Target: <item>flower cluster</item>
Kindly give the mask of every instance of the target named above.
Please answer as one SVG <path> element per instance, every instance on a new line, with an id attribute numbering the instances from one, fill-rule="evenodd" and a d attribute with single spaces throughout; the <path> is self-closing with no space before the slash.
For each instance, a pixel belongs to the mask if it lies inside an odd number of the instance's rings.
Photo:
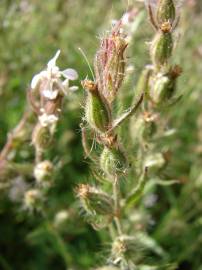
<path id="1" fill-rule="evenodd" d="M 45 192 L 52 184 L 54 172 L 54 166 L 52 162 L 43 158 L 44 153 L 51 145 L 58 120 L 62 110 L 63 99 L 68 92 L 77 90 L 77 86 L 70 86 L 70 81 L 75 81 L 78 77 L 77 72 L 73 69 L 69 68 L 61 71 L 56 62 L 60 54 L 60 50 L 58 50 L 54 57 L 47 63 L 47 68 L 34 76 L 31 82 L 31 86 L 28 95 L 30 101 L 31 107 L 37 116 L 37 122 L 32 133 L 32 143 L 35 148 L 35 165 L 33 171 L 33 175 L 35 178 L 37 187 L 35 192 L 28 193 L 25 197 L 25 202 L 31 206 L 28 208 L 34 208 L 34 199 L 36 196 L 38 188 L 40 188 L 40 193 Z M 37 201 L 36 207 L 40 210 L 39 204 Z M 37 199 L 38 201 L 42 198 L 38 195 Z"/>
<path id="2" fill-rule="evenodd" d="M 32 106 L 35 111 L 39 116 L 39 121 L 42 126 L 52 125 L 58 121 L 58 115 L 60 114 L 61 110 L 63 96 L 66 95 L 69 90 L 72 91 L 76 90 L 78 88 L 75 86 L 69 86 L 69 82 L 77 79 L 78 75 L 76 71 L 70 68 L 60 71 L 59 67 L 55 64 L 60 54 L 60 50 L 58 50 L 54 57 L 49 61 L 47 65 L 47 69 L 42 71 L 34 76 L 31 82 L 31 87 L 29 96 Z"/>

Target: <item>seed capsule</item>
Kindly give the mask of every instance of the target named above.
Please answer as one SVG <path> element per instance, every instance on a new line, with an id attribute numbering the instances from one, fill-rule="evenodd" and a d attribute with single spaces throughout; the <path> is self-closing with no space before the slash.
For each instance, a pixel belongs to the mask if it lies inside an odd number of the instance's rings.
<path id="1" fill-rule="evenodd" d="M 146 67 L 142 72 L 140 75 L 139 79 L 136 86 L 135 90 L 134 103 L 136 102 L 137 98 L 138 98 L 143 94 L 147 94 L 148 90 L 148 86 L 149 80 L 151 73 L 151 68 L 148 66 L 146 66 Z"/>
<path id="2" fill-rule="evenodd" d="M 116 238 L 112 246 L 112 256 L 114 259 L 119 258 L 123 258 L 126 260 L 131 260 L 135 262 L 138 262 L 139 259 L 142 258 L 141 248 L 135 237 L 124 235 L 121 236 L 117 238 Z"/>
<path id="3" fill-rule="evenodd" d="M 168 62 L 168 61 L 172 54 L 173 45 L 172 34 L 169 32 L 163 33 L 165 32 L 158 32 L 155 38 L 151 47 L 151 53 L 152 61 L 156 69 L 158 69 L 162 66 L 166 65 Z"/>
<path id="4" fill-rule="evenodd" d="M 159 0 L 159 1 L 157 9 L 157 21 L 159 25 L 160 25 L 165 22 L 169 21 L 172 25 L 175 20 L 176 14 L 175 6 L 173 0 Z"/>
<path id="5" fill-rule="evenodd" d="M 37 124 L 33 132 L 32 137 L 32 141 L 36 148 L 37 148 L 42 151 L 50 146 L 50 145 L 52 141 L 52 135 L 48 127 L 41 126 L 41 124 Z"/>
<path id="6" fill-rule="evenodd" d="M 157 104 L 159 104 L 163 102 L 168 100 L 172 95 L 172 94 L 174 91 L 174 83 L 169 77 L 165 76 L 161 76 L 159 79 L 158 77 L 154 83 L 154 85 L 151 89 L 150 95 L 152 100 Z"/>
<path id="7" fill-rule="evenodd" d="M 152 86 L 150 89 L 150 98 L 157 104 L 163 104 L 171 99 L 175 93 L 176 87 L 176 81 L 177 77 L 181 75 L 182 69 L 178 66 L 173 66 L 175 67 L 171 68 L 169 72 L 165 75 L 158 75 L 152 82 Z"/>
<path id="8" fill-rule="evenodd" d="M 102 133 L 107 131 L 110 125 L 111 118 L 111 114 L 110 109 L 107 103 L 104 99 L 99 93 L 97 89 L 95 84 L 93 82 L 85 80 L 83 83 L 84 88 L 87 90 L 87 96 L 85 108 L 85 113 L 86 119 L 90 126 L 96 131 Z"/>
<path id="9" fill-rule="evenodd" d="M 113 215 L 114 211 L 113 205 L 114 205 L 113 199 L 106 193 L 96 188 L 86 184 L 80 184 L 76 190 L 76 192 L 82 203 L 82 205 L 87 212 L 94 215 L 96 214 L 103 215 Z"/>
<path id="10" fill-rule="evenodd" d="M 121 175 L 125 173 L 128 167 L 128 164 L 125 156 L 123 152 L 118 148 L 111 148 L 105 147 L 103 150 L 103 151 L 100 158 L 100 165 L 102 169 L 108 176 L 112 176 Z"/>

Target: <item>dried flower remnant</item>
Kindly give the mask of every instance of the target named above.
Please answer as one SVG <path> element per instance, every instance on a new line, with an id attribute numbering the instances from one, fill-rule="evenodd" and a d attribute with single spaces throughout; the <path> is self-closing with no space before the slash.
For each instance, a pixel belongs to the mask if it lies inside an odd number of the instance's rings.
<path id="1" fill-rule="evenodd" d="M 110 105 L 113 102 L 120 87 L 124 78 L 125 66 L 125 57 L 124 53 L 126 48 L 128 44 L 126 38 L 122 32 L 122 28 L 121 27 L 122 23 L 120 20 L 113 28 L 111 32 L 101 39 L 100 47 L 95 57 L 94 65 L 95 69 L 96 78 L 96 82 L 98 86 L 98 90 L 105 98 Z"/>
<path id="2" fill-rule="evenodd" d="M 136 260 L 139 258 L 137 254 L 137 250 L 139 253 L 140 249 L 138 246 L 137 240 L 135 237 L 126 235 L 121 235 L 120 237 L 116 238 L 112 246 L 112 256 L 114 259 L 114 261 L 117 261 L 117 259 L 120 261 L 125 259 L 125 260 L 129 261 L 132 260 Z"/>
<path id="3" fill-rule="evenodd" d="M 38 183 L 43 185 L 45 183 L 46 185 L 47 181 L 50 181 L 53 173 L 53 165 L 49 160 L 45 160 L 41 162 L 36 165 L 34 169 L 34 174 L 35 178 Z"/>
<path id="4" fill-rule="evenodd" d="M 36 210 L 38 211 L 39 209 L 39 212 L 41 208 L 41 204 L 44 199 L 43 196 L 42 192 L 38 189 L 30 189 L 26 191 L 24 195 L 24 209 L 29 211 L 32 212 Z"/>

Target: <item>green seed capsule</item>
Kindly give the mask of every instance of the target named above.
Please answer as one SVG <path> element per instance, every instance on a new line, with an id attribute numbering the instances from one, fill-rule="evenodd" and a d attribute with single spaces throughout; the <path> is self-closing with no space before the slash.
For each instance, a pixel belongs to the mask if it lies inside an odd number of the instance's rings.
<path id="1" fill-rule="evenodd" d="M 125 173 L 128 167 L 127 161 L 125 156 L 123 152 L 120 149 L 104 147 L 103 151 L 100 158 L 100 165 L 102 169 L 106 174 L 110 176 L 121 175 Z"/>
<path id="2" fill-rule="evenodd" d="M 121 237 L 116 238 L 112 246 L 112 256 L 114 259 L 119 258 L 123 258 L 127 260 L 131 260 L 135 262 L 138 262 L 142 257 L 141 251 L 140 253 L 141 248 L 135 237 L 125 235 L 119 236 Z"/>
<path id="3" fill-rule="evenodd" d="M 140 75 L 139 79 L 136 86 L 135 90 L 134 103 L 136 103 L 138 98 L 143 94 L 147 94 L 148 90 L 148 86 L 149 80 L 151 73 L 151 68 L 148 66 L 147 65 L 145 69 L 144 69 Z"/>
<path id="4" fill-rule="evenodd" d="M 87 212 L 91 214 L 108 215 L 113 215 L 114 211 L 114 206 L 113 208 L 114 203 L 113 199 L 107 194 L 100 190 L 94 187 L 88 185 L 82 184 L 80 184 L 76 191 L 82 203 L 82 205 Z"/>
<path id="5" fill-rule="evenodd" d="M 90 126 L 96 131 L 102 133 L 107 131 L 109 127 L 111 118 L 111 114 L 110 109 L 106 101 L 101 96 L 96 88 L 89 87 L 90 82 L 88 81 L 84 81 L 83 85 L 87 90 L 87 96 L 85 109 L 85 113 L 86 119 Z M 94 87 L 96 87 L 95 84 Z"/>
<path id="6" fill-rule="evenodd" d="M 157 21 L 160 25 L 165 22 L 169 21 L 172 25 L 175 19 L 176 15 L 176 13 L 175 6 L 173 0 L 160 0 L 158 4 L 157 13 Z"/>
<path id="7" fill-rule="evenodd" d="M 166 65 L 168 62 L 168 61 L 172 54 L 173 44 L 172 35 L 170 32 L 164 33 L 162 32 L 158 32 L 153 42 L 151 49 L 151 53 L 152 61 L 156 69 L 158 69 L 162 66 Z"/>
<path id="8" fill-rule="evenodd" d="M 38 150 L 43 150 L 48 148 L 51 144 L 52 140 L 52 135 L 48 127 L 44 127 L 40 125 L 42 124 L 37 124 L 33 132 L 32 139 L 32 141 L 36 148 L 40 149 Z"/>
<path id="9" fill-rule="evenodd" d="M 168 76 L 161 76 L 155 80 L 153 87 L 151 88 L 150 95 L 151 99 L 157 104 L 160 104 L 167 101 L 172 97 L 174 92 L 175 92 L 175 79 L 171 78 Z"/>

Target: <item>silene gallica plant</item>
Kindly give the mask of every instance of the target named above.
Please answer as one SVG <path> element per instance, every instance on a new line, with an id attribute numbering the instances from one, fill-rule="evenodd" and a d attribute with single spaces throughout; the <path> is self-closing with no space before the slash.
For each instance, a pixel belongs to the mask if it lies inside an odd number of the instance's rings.
<path id="1" fill-rule="evenodd" d="M 109 243 L 104 255 L 104 266 L 96 269 L 103 270 L 120 270 L 175 269 L 166 251 L 148 234 L 146 225 L 145 214 L 140 214 L 140 201 L 144 194 L 155 184 L 167 185 L 177 183 L 173 180 L 161 181 L 163 171 L 169 162 L 169 149 L 161 149 L 157 142 L 172 133 L 168 128 L 167 111 L 179 101 L 181 97 L 177 92 L 177 79 L 182 72 L 181 66 L 173 64 L 172 54 L 176 45 L 174 32 L 179 22 L 179 4 L 172 0 L 147 0 L 146 5 L 147 13 L 155 32 L 154 38 L 150 43 L 150 61 L 143 69 L 135 86 L 128 90 L 128 81 L 133 73 L 128 66 L 127 52 L 133 41 L 134 26 L 137 22 L 138 14 L 132 9 L 125 14 L 121 19 L 113 23 L 112 28 L 100 39 L 100 46 L 95 55 L 93 76 L 92 80 L 85 78 L 81 83 L 85 91 L 84 110 L 82 121 L 80 125 L 82 136 L 82 143 L 85 157 L 90 167 L 90 174 L 89 181 L 82 182 L 75 187 L 75 194 L 80 203 L 82 214 L 87 222 L 91 224 L 95 230 L 106 230 L 109 234 Z M 52 181 L 54 177 L 54 164 L 48 158 L 47 152 L 53 143 L 54 136 L 63 107 L 63 102 L 69 91 L 76 90 L 77 86 L 70 86 L 70 82 L 78 79 L 78 73 L 73 69 L 68 69 L 61 71 L 56 64 L 60 51 L 48 62 L 47 67 L 33 78 L 28 93 L 29 105 L 19 124 L 11 133 L 6 144 L 0 154 L 0 179 L 5 186 L 10 184 L 5 179 L 13 179 L 17 174 L 35 178 L 34 184 L 25 190 L 23 198 L 23 208 L 30 212 L 43 211 L 43 201 L 48 196 L 47 192 L 52 185 Z M 34 150 L 34 160 L 30 163 L 16 163 L 15 158 L 23 143 L 31 139 Z M 130 93 L 130 107 L 125 106 L 122 91 Z"/>
<path id="2" fill-rule="evenodd" d="M 127 70 L 127 49 L 132 41 L 132 33 L 126 33 L 126 14 L 112 26 L 111 30 L 101 39 L 100 46 L 95 56 L 94 63 L 94 70 L 95 74 L 93 80 L 86 79 L 81 83 L 86 92 L 85 105 L 85 114 L 81 125 L 83 146 L 86 157 L 90 160 L 94 184 L 82 183 L 75 189 L 84 210 L 86 220 L 97 230 L 108 228 L 112 240 L 111 249 L 108 255 L 107 266 L 98 269 L 106 270 L 119 269 L 174 269 L 172 264 L 166 268 L 159 268 L 153 265 L 148 266 L 149 261 L 146 254 L 153 252 L 162 257 L 161 263 L 165 261 L 166 256 L 164 252 L 152 238 L 143 230 L 135 230 L 135 222 L 128 218 L 134 214 L 134 208 L 143 195 L 145 187 L 149 184 L 150 178 L 158 177 L 158 169 L 163 168 L 168 161 L 168 151 L 162 153 L 158 148 L 157 139 L 170 132 L 166 129 L 166 121 L 165 114 L 168 109 L 176 104 L 180 98 L 176 92 L 176 81 L 182 71 L 179 65 L 172 65 L 172 56 L 175 44 L 173 33 L 179 22 L 178 7 L 173 0 L 162 0 L 158 1 L 145 1 L 150 21 L 156 33 L 150 45 L 150 51 L 151 63 L 145 67 L 134 90 L 131 105 L 121 115 L 117 114 L 117 106 L 118 95 L 128 77 Z M 124 147 L 124 139 L 130 144 L 130 150 Z M 164 184 L 172 184 L 176 181 L 169 180 Z M 130 155 L 133 148 L 133 156 Z"/>

